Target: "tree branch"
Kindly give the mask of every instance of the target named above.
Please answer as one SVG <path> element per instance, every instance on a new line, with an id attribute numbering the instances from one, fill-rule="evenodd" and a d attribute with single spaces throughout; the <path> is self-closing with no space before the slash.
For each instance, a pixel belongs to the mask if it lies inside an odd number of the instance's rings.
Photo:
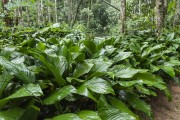
<path id="1" fill-rule="evenodd" d="M 115 9 L 119 11 L 122 11 L 120 9 L 112 5 L 108 2 L 104 0 L 100 0 L 103 2 L 107 4 Z"/>
<path id="2" fill-rule="evenodd" d="M 74 21 L 73 21 L 71 26 L 73 27 L 76 21 L 78 13 L 78 11 L 83 0 L 80 0 L 80 1 L 77 7 L 75 16 Z"/>

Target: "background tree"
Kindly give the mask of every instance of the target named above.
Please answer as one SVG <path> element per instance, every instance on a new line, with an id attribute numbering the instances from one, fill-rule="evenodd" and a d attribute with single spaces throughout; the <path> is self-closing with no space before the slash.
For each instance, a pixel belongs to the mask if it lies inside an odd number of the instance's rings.
<path id="1" fill-rule="evenodd" d="M 163 8 L 165 8 L 164 4 L 165 6 L 164 0 L 156 0 L 156 24 L 157 36 L 159 36 L 164 26 L 165 13 L 165 9 Z"/>
<path id="2" fill-rule="evenodd" d="M 126 0 L 121 0 L 121 32 L 124 33 L 125 33 L 126 25 Z"/>
<path id="3" fill-rule="evenodd" d="M 180 25 L 180 0 L 177 0 L 176 5 L 175 13 L 174 17 L 174 21 L 173 22 L 174 26 L 179 25 Z"/>

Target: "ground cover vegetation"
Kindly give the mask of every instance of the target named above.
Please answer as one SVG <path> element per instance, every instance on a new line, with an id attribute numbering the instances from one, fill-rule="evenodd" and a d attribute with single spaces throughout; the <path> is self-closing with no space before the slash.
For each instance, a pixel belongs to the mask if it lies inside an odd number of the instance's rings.
<path id="1" fill-rule="evenodd" d="M 16 1 L 15 3 L 3 0 L 3 8 L 9 9 L 9 11 L 3 10 L 0 35 L 0 118 L 7 120 L 12 120 L 16 119 L 23 120 L 27 119 L 32 120 L 40 119 L 65 120 L 140 120 L 138 111 L 142 112 L 151 119 L 154 119 L 151 107 L 146 101 L 153 96 L 157 96 L 157 90 L 163 91 L 169 101 L 173 98 L 167 86 L 169 79 L 179 84 L 180 64 L 180 33 L 178 23 L 178 6 L 180 1 L 168 1 L 166 17 L 161 16 L 161 11 L 158 6 L 163 1 L 158 1 L 148 0 L 148 4 L 144 1 L 135 1 L 131 0 L 127 1 L 112 1 L 96 0 L 84 1 L 80 0 L 75 2 L 70 0 L 65 0 L 63 6 L 59 5 L 62 1 L 31 1 L 32 7 L 28 1 Z M 122 14 L 117 16 L 115 11 L 119 9 L 115 5 L 121 6 Z M 62 7 L 67 14 L 60 14 L 56 11 Z M 121 26 L 119 28 L 118 19 L 121 15 Z M 156 4 L 157 15 L 153 9 Z M 59 7 L 52 10 L 54 4 Z M 161 20 L 153 18 L 155 14 Z M 22 13 L 30 13 L 25 17 Z M 45 23 L 38 24 L 41 20 Z M 37 9 L 32 5 L 38 5 Z M 58 16 L 64 18 L 59 20 Z M 68 7 L 67 3 L 72 3 Z M 123 9 L 124 5 L 128 8 Z M 20 23 L 17 24 L 17 18 Z M 77 9 L 73 9 L 76 5 Z M 157 20 L 157 24 L 153 23 Z"/>

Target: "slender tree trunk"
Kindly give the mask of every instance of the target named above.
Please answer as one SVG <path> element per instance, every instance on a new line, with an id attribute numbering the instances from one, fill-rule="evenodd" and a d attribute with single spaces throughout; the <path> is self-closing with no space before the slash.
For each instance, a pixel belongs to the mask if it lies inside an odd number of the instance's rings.
<path id="1" fill-rule="evenodd" d="M 122 33 L 124 34 L 126 30 L 126 0 L 121 0 L 121 30 L 120 28 L 121 32 Z"/>
<path id="2" fill-rule="evenodd" d="M 50 6 L 48 6 L 47 10 L 48 8 L 48 22 L 51 23 L 51 15 L 50 10 Z"/>
<path id="3" fill-rule="evenodd" d="M 5 25 L 10 27 L 11 26 L 13 25 L 13 21 L 12 16 L 11 18 L 8 10 L 6 10 L 7 12 L 4 18 Z M 5 8 L 4 5 L 8 4 L 9 0 L 2 0 L 2 8 L 3 14 L 5 12 Z"/>
<path id="4" fill-rule="evenodd" d="M 37 3 L 37 23 L 40 23 L 41 19 L 40 21 L 41 13 L 41 5 L 38 1 Z"/>
<path id="5" fill-rule="evenodd" d="M 77 7 L 75 16 L 71 26 L 73 27 L 77 19 L 78 12 L 81 4 L 83 1 L 84 0 L 80 0 L 80 2 L 79 2 Z"/>
<path id="6" fill-rule="evenodd" d="M 57 8 L 57 0 L 53 1 L 55 2 L 55 11 L 54 9 L 55 13 L 55 20 L 56 24 L 58 21 Z"/>
<path id="7" fill-rule="evenodd" d="M 141 15 L 141 2 L 143 1 L 139 0 L 139 15 Z"/>
<path id="8" fill-rule="evenodd" d="M 180 0 L 177 0 L 176 5 L 175 13 L 174 17 L 173 24 L 174 27 L 178 25 L 180 25 Z"/>
<path id="9" fill-rule="evenodd" d="M 29 27 L 30 25 L 30 21 L 29 10 L 28 6 L 26 6 L 26 10 L 27 18 L 27 23 Z"/>
<path id="10" fill-rule="evenodd" d="M 155 35 L 159 36 L 161 33 L 164 26 L 164 16 L 165 18 L 164 12 L 165 14 L 164 9 L 164 0 L 156 0 L 156 29 L 157 33 L 156 31 L 157 34 Z"/>

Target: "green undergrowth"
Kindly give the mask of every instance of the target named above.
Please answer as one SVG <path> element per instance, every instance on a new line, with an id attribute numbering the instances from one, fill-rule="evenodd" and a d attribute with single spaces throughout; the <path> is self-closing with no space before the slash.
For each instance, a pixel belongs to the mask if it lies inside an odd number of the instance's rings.
<path id="1" fill-rule="evenodd" d="M 159 90 L 163 91 L 169 101 L 173 98 L 167 86 L 167 80 L 179 81 L 177 76 L 180 72 L 180 53 L 180 37 L 173 32 L 165 34 L 158 38 L 154 37 L 150 32 L 142 31 L 135 34 L 130 34 L 125 36 L 111 37 L 90 37 L 79 30 L 62 30 L 57 24 L 40 30 L 25 30 L 14 34 L 10 33 L 6 34 L 1 32 L 0 43 L 0 115 L 0 119 L 11 120 L 17 119 L 22 120 L 26 119 L 33 120 L 39 119 L 64 120 L 137 120 L 142 119 L 133 111 L 139 111 L 143 112 L 149 117 L 153 119 L 153 114 L 150 105 L 145 102 L 152 96 L 157 96 L 156 91 Z"/>

